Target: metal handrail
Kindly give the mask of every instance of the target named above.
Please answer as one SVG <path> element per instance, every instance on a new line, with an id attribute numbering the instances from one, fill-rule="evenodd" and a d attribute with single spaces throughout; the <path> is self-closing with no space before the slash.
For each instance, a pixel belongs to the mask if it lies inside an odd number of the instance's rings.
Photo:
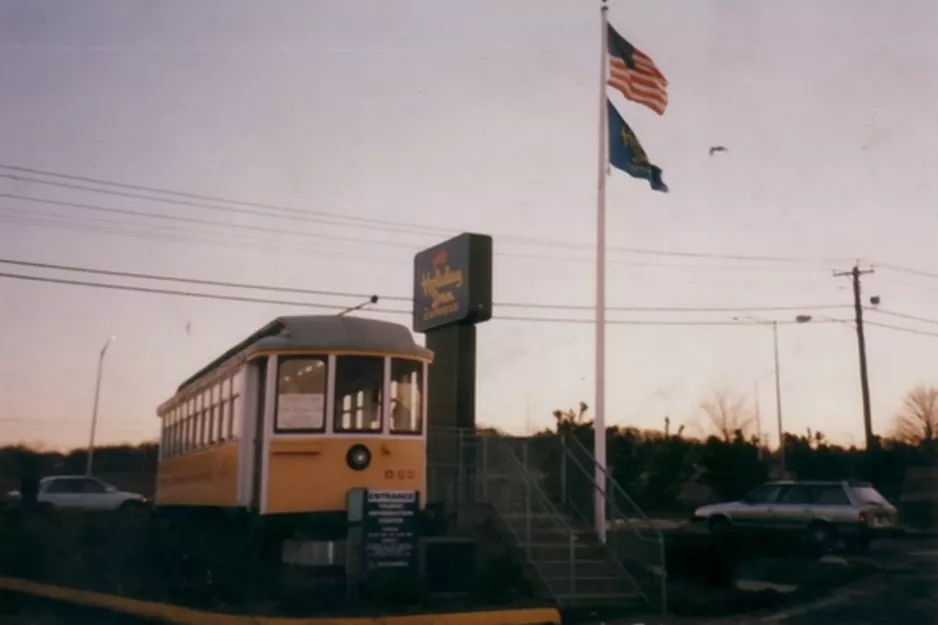
<path id="1" fill-rule="evenodd" d="M 574 593 L 576 586 L 575 561 L 575 548 L 576 534 L 574 529 L 565 521 L 564 517 L 553 504 L 537 483 L 536 479 L 525 464 L 511 448 L 510 444 L 503 437 L 491 437 L 498 440 L 498 444 L 503 445 L 510 460 L 518 467 L 524 480 L 532 491 L 536 493 L 542 504 L 546 509 L 552 520 L 567 537 L 570 550 L 571 580 L 571 588 Z M 528 563 L 534 568 L 541 580 L 548 589 L 555 601 L 560 602 L 558 594 L 552 586 L 532 555 L 530 531 L 525 546 Z M 519 539 L 518 533 L 511 523 L 506 523 L 510 531 Z"/>
<path id="2" fill-rule="evenodd" d="M 661 576 L 661 591 L 662 613 L 667 614 L 668 609 L 667 594 L 667 582 L 666 555 L 664 535 L 655 527 L 654 523 L 640 508 L 609 473 L 605 467 L 600 466 L 588 449 L 574 436 L 563 436 L 567 439 L 573 439 L 577 447 L 591 459 L 595 468 L 599 468 L 604 475 L 606 484 L 611 485 L 617 496 L 623 497 L 639 514 L 648 524 L 656 538 L 649 538 L 633 527 L 633 533 L 642 541 L 658 543 L 662 571 Z M 607 505 L 611 505 L 614 511 L 625 517 L 621 510 L 614 501 L 609 501 L 606 490 L 596 483 L 594 474 L 590 474 L 574 456 L 568 447 L 564 445 L 563 450 L 580 470 L 584 472 L 597 489 L 603 494 Z M 617 554 L 606 544 L 615 561 L 625 572 L 630 579 L 634 582 L 636 587 L 646 600 L 651 603 L 634 576 L 619 562 Z"/>
<path id="3" fill-rule="evenodd" d="M 602 544 L 610 557 L 622 574 L 626 577 L 649 605 L 653 605 L 653 603 L 641 585 L 635 577 L 624 565 L 620 560 L 617 552 L 607 541 Z M 607 493 L 595 480 L 594 474 L 590 474 L 583 466 L 578 459 L 573 456 L 569 449 L 564 450 L 575 465 L 589 480 L 594 489 L 603 494 L 607 504 L 612 507 L 614 513 L 625 516 L 615 503 L 606 497 Z M 663 545 L 663 538 L 659 536 L 659 540 L 648 538 L 636 532 L 637 537 L 643 541 Z M 571 502 L 571 506 L 576 514 L 586 522 L 590 521 L 577 505 Z"/>
<path id="4" fill-rule="evenodd" d="M 525 464 L 517 455 L 506 442 L 503 441 L 499 444 L 503 444 L 514 462 L 519 466 L 528 482 L 532 485 L 534 490 L 557 521 L 568 533 L 574 533 L 575 531 L 564 519 L 563 514 L 557 509 L 543 490 L 537 483 L 536 479 Z"/>
<path id="5" fill-rule="evenodd" d="M 653 523 L 629 497 L 613 478 L 604 472 L 607 483 L 618 489 L 616 496 L 620 495 L 633 505 L 641 517 L 646 521 L 655 535 L 651 537 L 645 536 L 636 530 L 635 532 L 638 538 L 650 542 L 657 542 L 663 539 L 663 535 L 655 528 Z M 591 483 L 595 489 L 604 495 L 606 503 L 609 506 L 623 518 L 628 517 L 616 503 L 614 499 L 610 499 L 605 489 L 595 481 L 595 474 L 591 473 L 569 450 L 565 451 L 574 464 L 583 474 L 589 478 Z M 599 465 L 593 460 L 594 468 Z"/>
<path id="6" fill-rule="evenodd" d="M 532 544 L 532 501 L 538 512 L 550 516 L 550 527 L 566 538 L 568 546 L 570 592 L 575 595 L 577 591 L 576 548 L 580 532 L 572 526 L 568 514 L 560 511 L 554 501 L 546 492 L 538 477 L 534 475 L 528 463 L 527 452 L 529 441 L 525 438 L 482 434 L 467 428 L 444 428 L 443 434 L 451 433 L 461 439 L 471 437 L 480 447 L 484 467 L 475 476 L 476 489 L 483 486 L 483 492 L 487 492 L 487 485 L 478 480 L 488 481 L 494 475 L 488 468 L 486 448 L 492 446 L 493 456 L 499 455 L 508 466 L 500 468 L 507 471 L 508 499 L 485 497 L 494 507 L 509 532 L 520 542 L 526 530 L 528 535 L 523 550 L 532 569 L 555 601 L 565 603 L 558 597 L 563 593 L 545 573 L 543 566 L 544 558 L 535 559 Z M 607 486 L 599 485 L 595 478 L 596 472 L 586 469 L 585 459 L 578 459 L 574 453 L 584 453 L 595 466 L 595 460 L 587 448 L 577 439 L 575 449 L 565 448 L 562 457 L 561 472 L 565 463 L 564 457 L 568 457 L 589 480 L 591 486 L 606 495 L 607 489 L 619 495 L 619 502 L 633 506 L 637 513 L 631 516 L 647 522 L 656 536 L 646 536 L 635 526 L 629 528 L 644 543 L 658 543 L 661 563 L 664 564 L 664 539 L 652 522 L 604 468 Z M 619 557 L 613 545 L 599 543 L 612 558 L 615 566 L 650 606 L 659 603 L 650 599 L 648 583 L 640 583 Z M 518 517 L 525 520 L 521 521 L 505 519 L 505 512 L 513 507 L 512 483 L 516 489 L 519 484 L 526 489 L 525 498 L 526 510 Z M 667 613 L 667 605 L 665 580 L 662 575 L 662 612 Z M 609 500 L 611 511 L 622 518 L 627 518 L 615 501 Z M 525 444 L 523 455 L 513 447 L 514 440 Z M 574 503 L 573 513 L 589 522 L 590 521 Z M 457 464 L 463 465 L 461 456 Z M 507 504 L 508 509 L 500 509 Z"/>
<path id="7" fill-rule="evenodd" d="M 589 457 L 591 458 L 594 466 L 593 468 L 599 468 L 602 472 L 606 479 L 606 483 L 611 485 L 617 497 L 621 496 L 628 502 L 649 525 L 661 539 L 664 536 L 654 526 L 653 522 L 641 509 L 619 484 L 608 471 L 606 467 L 601 466 L 595 459 L 587 447 L 574 436 L 567 435 L 566 438 L 573 441 L 578 448 Z M 572 459 L 574 457 L 567 452 Z"/>

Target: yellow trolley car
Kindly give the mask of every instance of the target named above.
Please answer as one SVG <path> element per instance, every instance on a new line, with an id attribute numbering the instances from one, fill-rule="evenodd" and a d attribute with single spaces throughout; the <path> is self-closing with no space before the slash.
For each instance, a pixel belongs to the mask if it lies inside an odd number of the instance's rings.
<path id="1" fill-rule="evenodd" d="M 176 394 L 157 409 L 162 426 L 155 505 L 159 511 L 238 510 L 268 519 L 300 521 L 306 535 L 317 526 L 339 529 L 344 526 L 348 491 L 359 488 L 419 491 L 421 501 L 425 501 L 426 386 L 432 353 L 415 342 L 407 327 L 385 321 L 347 316 L 292 316 L 278 318 L 236 345 L 179 386 Z"/>

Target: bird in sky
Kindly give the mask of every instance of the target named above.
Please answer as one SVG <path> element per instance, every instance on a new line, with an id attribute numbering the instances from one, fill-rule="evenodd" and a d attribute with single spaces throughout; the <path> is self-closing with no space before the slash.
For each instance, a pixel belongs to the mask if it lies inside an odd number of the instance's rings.
<path id="1" fill-rule="evenodd" d="M 726 147 L 722 146 L 712 146 L 709 150 L 709 154 L 711 157 L 714 153 L 719 152 L 727 152 L 728 154 L 728 150 Z"/>
<path id="2" fill-rule="evenodd" d="M 191 322 L 187 322 L 185 328 L 186 333 L 187 335 L 191 335 Z"/>

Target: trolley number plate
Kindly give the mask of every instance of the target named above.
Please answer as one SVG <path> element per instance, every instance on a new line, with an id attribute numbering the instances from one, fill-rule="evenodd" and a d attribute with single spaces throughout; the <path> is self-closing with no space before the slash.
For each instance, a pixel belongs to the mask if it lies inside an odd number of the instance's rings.
<path id="1" fill-rule="evenodd" d="M 399 470 L 395 471 L 389 469 L 384 472 L 384 477 L 389 480 L 396 479 L 402 480 L 405 479 L 414 479 L 416 476 L 416 472 L 413 470 Z"/>

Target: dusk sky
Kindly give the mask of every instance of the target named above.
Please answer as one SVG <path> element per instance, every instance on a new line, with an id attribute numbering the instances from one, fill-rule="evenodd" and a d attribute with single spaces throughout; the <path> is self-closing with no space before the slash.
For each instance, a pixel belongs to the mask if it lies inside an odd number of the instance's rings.
<path id="1" fill-rule="evenodd" d="M 495 319 L 479 327 L 478 421 L 519 433 L 550 426 L 552 409 L 593 402 L 593 303 L 600 53 L 599 2 L 592 0 L 321 0 L 23 1 L 0 0 L 0 259 L 361 295 L 349 297 L 239 289 L 102 276 L 0 263 L 0 273 L 321 304 L 351 306 L 374 292 L 383 298 L 373 316 L 408 324 L 413 254 L 463 230 L 495 236 Z M 850 281 L 832 276 L 860 259 L 876 272 L 863 278 L 864 296 L 880 295 L 880 310 L 866 312 L 874 430 L 886 434 L 904 393 L 919 383 L 938 383 L 934 354 L 938 348 L 938 4 L 933 0 L 683 0 L 611 0 L 609 18 L 621 34 L 653 59 L 669 80 L 670 106 L 662 117 L 606 89 L 672 190 L 665 195 L 615 169 L 608 180 L 608 306 L 686 309 L 609 312 L 607 422 L 660 429 L 664 418 L 704 431 L 699 401 L 716 387 L 731 388 L 751 399 L 758 380 L 763 429 L 776 442 L 771 329 L 731 321 L 744 315 L 789 321 L 802 312 L 816 321 L 779 327 L 783 409 L 788 431 L 819 429 L 841 443 L 863 441 L 856 336 L 850 325 L 822 321 L 853 318 Z M 156 407 L 191 373 L 276 316 L 329 310 L 95 289 L 0 277 L 0 444 L 22 441 L 63 448 L 87 444 L 98 352 L 109 335 L 117 336 L 106 357 L 98 428 L 100 443 L 156 438 Z M 250 203 L 128 197 L 155 193 L 24 172 L 11 166 Z M 554 309 L 506 305 L 511 303 L 568 306 Z M 729 152 L 707 155 L 712 145 L 725 145 Z"/>

